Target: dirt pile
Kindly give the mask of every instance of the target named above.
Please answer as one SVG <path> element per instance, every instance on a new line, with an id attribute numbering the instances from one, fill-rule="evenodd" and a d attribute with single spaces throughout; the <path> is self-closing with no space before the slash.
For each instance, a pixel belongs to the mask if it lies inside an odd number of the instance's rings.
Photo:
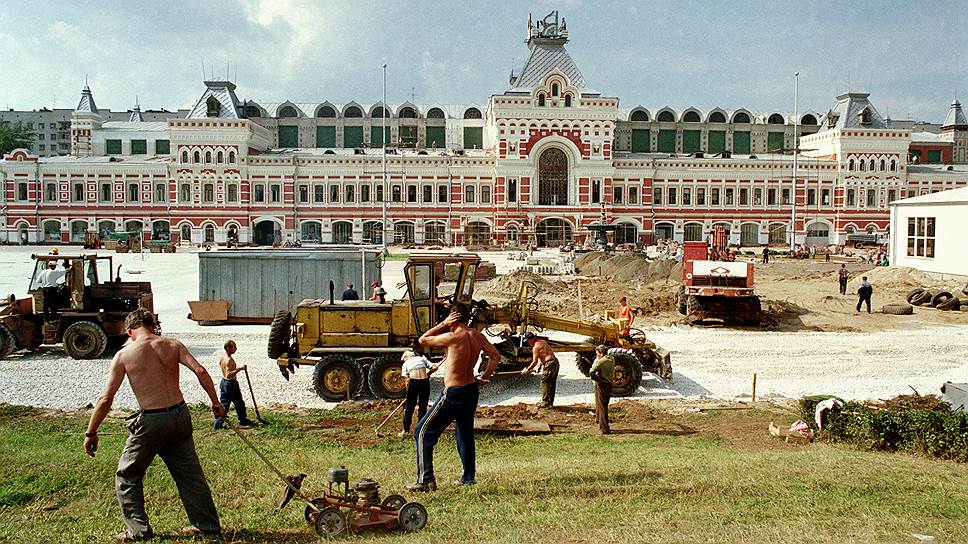
<path id="1" fill-rule="evenodd" d="M 521 282 L 530 282 L 536 285 L 539 292 L 547 292 L 553 289 L 553 283 L 545 279 L 541 276 L 522 269 L 518 269 L 509 274 L 499 275 L 488 281 L 478 283 L 477 293 L 485 298 L 494 298 L 502 300 L 508 300 L 517 296 L 519 286 Z"/>
<path id="2" fill-rule="evenodd" d="M 583 254 L 576 259 L 576 269 L 578 273 L 588 276 L 601 276 L 616 281 L 635 281 L 644 283 L 667 282 L 678 282 L 681 278 L 682 268 L 680 262 L 673 260 L 661 260 L 651 261 L 641 255 L 633 254 L 608 255 L 596 252 Z"/>
<path id="3" fill-rule="evenodd" d="M 939 282 L 928 274 L 913 268 L 903 267 L 876 267 L 866 272 L 865 274 L 873 285 L 885 288 L 901 288 L 905 289 L 919 287 L 936 286 Z M 855 277 L 851 283 L 858 285 L 861 280 L 860 277 Z"/>

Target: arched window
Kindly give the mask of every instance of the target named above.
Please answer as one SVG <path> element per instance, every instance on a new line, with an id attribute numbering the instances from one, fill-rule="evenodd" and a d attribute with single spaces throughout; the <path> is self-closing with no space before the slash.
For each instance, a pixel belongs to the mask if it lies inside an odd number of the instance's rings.
<path id="1" fill-rule="evenodd" d="M 559 86 L 556 82 L 552 85 L 552 89 L 551 93 L 553 97 L 558 97 L 559 95 Z"/>
<path id="2" fill-rule="evenodd" d="M 866 169 L 866 161 L 862 160 L 860 160 L 859 163 L 859 170 L 861 171 L 865 171 Z"/>
<path id="3" fill-rule="evenodd" d="M 890 171 L 896 171 L 896 162 L 893 158 L 890 162 Z"/>
<path id="4" fill-rule="evenodd" d="M 849 171 L 853 171 L 855 168 L 855 163 L 853 159 L 850 159 L 848 163 L 848 169 Z"/>
<path id="5" fill-rule="evenodd" d="M 244 109 L 244 113 L 247 118 L 258 118 L 262 116 L 261 110 L 256 106 L 251 105 L 247 105 Z"/>
<path id="6" fill-rule="evenodd" d="M 195 151 L 193 154 L 193 162 L 195 163 L 199 163 L 201 162 L 200 158 L 200 154 L 199 151 Z"/>
<path id="7" fill-rule="evenodd" d="M 725 115 L 721 112 L 716 111 L 710 114 L 709 118 L 709 122 L 714 123 L 726 123 L 726 119 Z"/>
<path id="8" fill-rule="evenodd" d="M 701 121 L 700 117 L 698 113 L 694 111 L 687 111 L 683 117 L 683 122 L 699 122 Z"/>
<path id="9" fill-rule="evenodd" d="M 630 121 L 639 122 L 645 122 L 649 121 L 649 117 L 648 113 L 642 110 L 637 110 L 632 113 L 630 117 Z"/>
<path id="10" fill-rule="evenodd" d="M 236 162 L 235 152 L 234 151 L 230 151 L 228 157 L 228 162 L 232 164 Z"/>
<path id="11" fill-rule="evenodd" d="M 381 106 L 377 106 L 372 110 L 371 117 L 374 118 L 382 118 L 386 116 L 385 109 Z"/>
<path id="12" fill-rule="evenodd" d="M 427 118 L 442 119 L 445 117 L 443 111 L 439 108 L 435 108 L 430 109 L 427 113 Z"/>
<path id="13" fill-rule="evenodd" d="M 784 124 L 784 120 L 783 116 L 777 113 L 773 113 L 775 114 L 770 115 L 768 119 L 768 124 Z"/>
<path id="14" fill-rule="evenodd" d="M 482 119 L 482 115 L 480 110 L 476 108 L 472 107 L 465 110 L 464 115 L 464 119 Z"/>
<path id="15" fill-rule="evenodd" d="M 189 161 L 188 156 L 188 152 L 186 151 L 182 151 L 181 158 L 182 163 L 188 163 Z"/>
<path id="16" fill-rule="evenodd" d="M 880 164 L 880 171 L 885 171 L 886 169 L 886 161 L 883 159 L 881 159 Z"/>
<path id="17" fill-rule="evenodd" d="M 295 108 L 289 105 L 282 107 L 279 111 L 278 117 L 283 118 L 294 118 L 298 116 L 298 114 Z"/>
<path id="18" fill-rule="evenodd" d="M 546 105 L 546 101 L 544 93 L 539 93 L 538 98 L 538 107 L 545 107 Z"/>
<path id="19" fill-rule="evenodd" d="M 566 94 L 564 97 L 564 107 L 571 107 L 572 105 L 572 98 L 570 94 Z"/>
<path id="20" fill-rule="evenodd" d="M 817 120 L 815 116 L 811 114 L 804 114 L 801 119 L 801 125 L 805 125 L 810 126 L 817 125 Z"/>
<path id="21" fill-rule="evenodd" d="M 539 205 L 566 205 L 568 197 L 568 160 L 566 154 L 560 149 L 553 147 L 542 152 L 538 160 L 539 180 Z"/>
<path id="22" fill-rule="evenodd" d="M 344 117 L 349 118 L 362 118 L 362 110 L 358 107 L 354 106 L 350 106 L 345 110 Z"/>
<path id="23" fill-rule="evenodd" d="M 224 156 L 222 151 L 218 151 L 216 155 L 216 162 L 220 164 L 224 162 L 223 161 Z"/>
<path id="24" fill-rule="evenodd" d="M 321 118 L 336 118 L 336 112 L 334 108 L 330 106 L 326 105 L 318 109 L 316 117 Z"/>
<path id="25" fill-rule="evenodd" d="M 750 117 L 747 113 L 743 112 L 737 112 L 733 117 L 732 123 L 737 124 L 749 124 L 751 121 Z"/>
<path id="26" fill-rule="evenodd" d="M 658 121 L 663 122 L 674 122 L 675 120 L 674 114 L 670 111 L 666 110 L 659 113 L 658 117 Z"/>
<path id="27" fill-rule="evenodd" d="M 205 156 L 205 163 L 207 164 L 212 162 L 212 155 L 210 151 L 206 151 Z"/>
<path id="28" fill-rule="evenodd" d="M 875 163 L 874 159 L 870 159 L 869 164 L 869 170 L 873 172 L 874 170 L 875 172 Z"/>
<path id="29" fill-rule="evenodd" d="M 398 116 L 401 118 L 416 118 L 418 117 L 415 109 L 409 106 L 401 109 Z"/>

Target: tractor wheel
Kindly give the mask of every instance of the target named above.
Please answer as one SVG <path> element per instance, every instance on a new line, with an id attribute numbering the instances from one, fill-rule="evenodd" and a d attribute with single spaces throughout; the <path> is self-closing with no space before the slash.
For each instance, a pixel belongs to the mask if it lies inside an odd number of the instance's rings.
<path id="1" fill-rule="evenodd" d="M 283 310 L 275 313 L 270 328 L 267 352 L 268 356 L 273 359 L 277 359 L 288 351 L 291 334 L 291 324 L 292 316 L 290 312 Z"/>
<path id="2" fill-rule="evenodd" d="M 63 334 L 63 342 L 65 351 L 74 359 L 92 359 L 101 357 L 105 351 L 109 340 L 104 330 L 99 324 L 89 321 L 79 321 L 70 325 Z"/>
<path id="3" fill-rule="evenodd" d="M 331 506 L 321 510 L 316 516 L 314 526 L 316 532 L 320 537 L 332 538 L 347 532 L 348 526 L 346 517 L 338 507 Z"/>
<path id="4" fill-rule="evenodd" d="M 929 303 L 933 296 L 933 294 L 929 291 L 925 290 L 925 291 L 919 294 L 912 297 L 910 301 L 911 305 L 920 306 Z"/>
<path id="5" fill-rule="evenodd" d="M 4 358 L 14 351 L 16 350 L 16 339 L 12 332 L 4 325 L 0 324 L 0 358 Z"/>
<path id="6" fill-rule="evenodd" d="M 685 310 L 684 315 L 691 316 L 700 313 L 702 309 L 702 306 L 699 300 L 699 298 L 694 295 L 689 295 L 685 301 Z"/>
<path id="7" fill-rule="evenodd" d="M 640 362 L 634 355 L 627 353 L 613 353 L 615 361 L 615 371 L 612 386 L 612 396 L 619 397 L 632 395 L 637 391 L 641 383 L 642 377 L 642 368 Z"/>
<path id="8" fill-rule="evenodd" d="M 951 292 L 945 291 L 940 291 L 931 298 L 931 303 L 934 307 L 938 308 L 946 302 L 954 298 Z"/>
<path id="9" fill-rule="evenodd" d="M 358 362 L 346 355 L 327 355 L 315 364 L 313 376 L 313 386 L 318 395 L 326 401 L 335 402 L 352 399 L 360 393 L 363 385 L 363 372 Z"/>
<path id="10" fill-rule="evenodd" d="M 683 315 L 687 315 L 685 288 L 684 286 L 680 286 L 678 290 L 676 300 L 678 312 Z"/>
<path id="11" fill-rule="evenodd" d="M 406 396 L 406 381 L 401 374 L 402 363 L 397 355 L 389 354 L 375 359 L 369 369 L 367 380 L 371 392 L 379 399 L 398 399 Z"/>
<path id="12" fill-rule="evenodd" d="M 748 305 L 744 305 L 744 313 L 742 320 L 743 325 L 750 326 L 759 326 L 762 319 L 762 308 L 760 298 L 755 296 L 749 298 Z"/>
<path id="13" fill-rule="evenodd" d="M 106 353 L 114 353 L 120 350 L 126 343 L 129 338 L 125 335 L 126 336 L 117 336 L 109 337 L 107 344 Z"/>
<path id="14" fill-rule="evenodd" d="M 912 304 L 914 299 L 920 297 L 926 290 L 922 288 L 916 288 L 908 293 L 906 297 L 906 301 L 910 304 Z"/>
<path id="15" fill-rule="evenodd" d="M 576 364 L 583 375 L 587 377 L 589 376 L 591 367 L 594 361 L 595 357 L 595 352 L 590 352 L 592 353 L 577 354 L 576 360 Z"/>
<path id="16" fill-rule="evenodd" d="M 903 303 L 893 303 L 891 304 L 887 304 L 882 307 L 882 312 L 886 314 L 897 315 L 909 315 L 913 314 L 913 306 L 909 304 Z"/>
<path id="17" fill-rule="evenodd" d="M 398 524 L 401 529 L 406 532 L 413 532 L 418 531 L 424 528 L 427 522 L 428 516 L 426 508 L 419 503 L 411 502 L 402 506 L 398 514 Z"/>
<path id="18" fill-rule="evenodd" d="M 936 305 L 937 309 L 945 311 L 956 311 L 960 310 L 961 305 L 961 301 L 957 297 L 953 297 Z"/>

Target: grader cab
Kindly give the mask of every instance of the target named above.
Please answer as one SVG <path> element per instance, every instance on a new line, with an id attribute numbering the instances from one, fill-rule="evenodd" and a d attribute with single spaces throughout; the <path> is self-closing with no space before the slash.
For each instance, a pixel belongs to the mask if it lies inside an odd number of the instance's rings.
<path id="1" fill-rule="evenodd" d="M 300 366 L 313 366 L 313 387 L 321 398 L 330 401 L 350 399 L 360 394 L 366 385 L 377 398 L 399 398 L 405 395 L 405 381 L 401 375 L 401 353 L 411 349 L 435 358 L 443 357 L 443 352 L 425 352 L 416 342 L 422 334 L 445 318 L 452 303 L 459 302 L 472 307 L 470 325 L 491 336 L 502 357 L 498 367 L 498 374 L 521 369 L 531 361 L 530 347 L 519 340 L 528 331 L 560 330 L 585 336 L 586 340 L 578 342 L 549 340 L 556 352 L 577 352 L 579 368 L 588 373 L 596 344 L 604 344 L 615 350 L 617 366 L 614 395 L 628 395 L 638 389 L 644 369 L 664 379 L 672 379 L 668 353 L 658 348 L 638 330 L 629 337 L 622 334 L 624 323 L 598 324 L 566 319 L 538 312 L 534 284 L 523 283 L 516 300 L 502 306 L 491 306 L 486 301 L 473 299 L 476 272 L 481 260 L 476 254 L 412 254 L 404 268 L 407 289 L 406 298 L 382 304 L 375 301 L 336 301 L 334 286 L 331 281 L 329 299 L 304 300 L 297 305 L 294 314 L 284 310 L 273 317 L 268 344 L 268 355 L 276 360 L 280 370 L 286 378 Z"/>

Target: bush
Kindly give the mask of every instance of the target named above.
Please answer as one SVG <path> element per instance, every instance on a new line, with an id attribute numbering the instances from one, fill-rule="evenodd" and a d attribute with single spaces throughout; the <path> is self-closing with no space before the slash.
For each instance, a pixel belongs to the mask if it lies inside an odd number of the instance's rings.
<path id="1" fill-rule="evenodd" d="M 829 415 L 822 437 L 830 441 L 850 443 L 860 448 L 883 451 L 899 451 L 928 454 L 936 457 L 968 463 L 968 414 L 936 409 L 913 408 L 900 405 L 883 408 L 870 407 L 856 402 L 847 402 L 842 410 Z M 811 415 L 803 419 L 813 425 L 813 411 L 817 403 L 830 397 L 825 395 L 801 398 L 800 405 L 802 413 Z"/>

